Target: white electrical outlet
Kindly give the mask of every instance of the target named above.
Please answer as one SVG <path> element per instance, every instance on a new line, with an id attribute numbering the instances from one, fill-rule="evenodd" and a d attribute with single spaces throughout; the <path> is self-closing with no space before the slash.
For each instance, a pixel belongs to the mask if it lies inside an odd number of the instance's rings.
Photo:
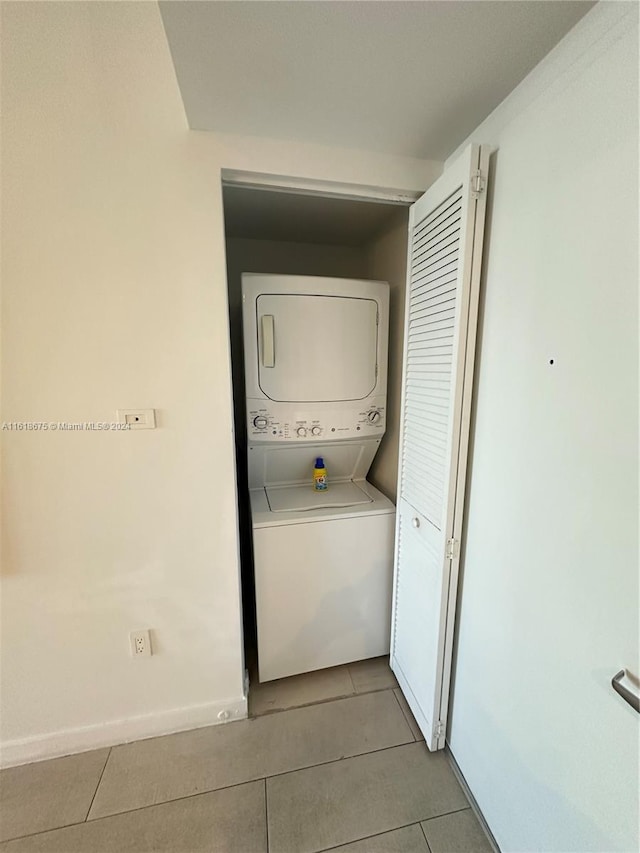
<path id="1" fill-rule="evenodd" d="M 130 633 L 130 644 L 131 654 L 133 658 L 150 657 L 152 653 L 149 630 L 143 630 Z"/>

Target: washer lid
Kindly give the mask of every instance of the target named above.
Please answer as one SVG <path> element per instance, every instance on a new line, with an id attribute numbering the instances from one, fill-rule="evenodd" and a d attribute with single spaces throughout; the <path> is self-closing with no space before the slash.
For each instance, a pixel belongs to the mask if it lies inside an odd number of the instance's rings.
<path id="1" fill-rule="evenodd" d="M 329 488 L 334 488 L 337 484 L 365 478 L 380 444 L 380 438 L 372 437 L 367 439 L 338 441 L 325 441 L 297 443 L 293 442 L 250 444 L 248 448 L 248 462 L 249 488 L 299 485 L 307 489 L 312 488 L 313 469 L 316 457 L 323 457 L 328 472 Z"/>
<path id="2" fill-rule="evenodd" d="M 282 486 L 270 486 L 265 489 L 271 512 L 293 512 L 323 510 L 329 508 L 345 508 L 363 504 L 372 503 L 372 498 L 368 495 L 354 482 L 338 482 L 330 485 L 326 491 L 315 491 L 312 485 Z"/>

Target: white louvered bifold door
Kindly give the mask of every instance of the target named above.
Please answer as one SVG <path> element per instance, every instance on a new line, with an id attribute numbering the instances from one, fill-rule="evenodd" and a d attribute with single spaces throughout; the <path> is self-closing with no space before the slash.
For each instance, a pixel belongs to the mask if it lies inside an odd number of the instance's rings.
<path id="1" fill-rule="evenodd" d="M 482 245 L 489 150 L 473 144 L 411 208 L 407 285 L 397 520 L 391 653 L 391 666 L 431 750 L 444 748 L 458 571 L 459 542 L 461 538 Z"/>

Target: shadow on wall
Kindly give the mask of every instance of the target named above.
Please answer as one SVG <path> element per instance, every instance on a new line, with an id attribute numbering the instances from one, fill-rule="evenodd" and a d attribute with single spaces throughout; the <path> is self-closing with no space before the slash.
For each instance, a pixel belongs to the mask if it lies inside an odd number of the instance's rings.
<path id="1" fill-rule="evenodd" d="M 467 466 L 467 483 L 465 491 L 464 518 L 461 541 L 458 586 L 454 632 L 451 675 L 451 692 L 448 716 L 449 722 L 454 718 L 455 702 L 455 690 L 458 648 L 465 575 L 468 520 L 473 481 L 473 465 L 475 445 L 479 378 L 481 371 L 483 335 L 486 306 L 486 294 L 487 260 L 490 255 L 492 231 L 494 191 L 498 166 L 498 151 L 496 150 L 490 155 L 489 168 L 489 177 L 487 189 L 487 201 L 480 290 L 479 297 L 474 372 Z M 448 741 L 450 732 L 446 734 Z"/>

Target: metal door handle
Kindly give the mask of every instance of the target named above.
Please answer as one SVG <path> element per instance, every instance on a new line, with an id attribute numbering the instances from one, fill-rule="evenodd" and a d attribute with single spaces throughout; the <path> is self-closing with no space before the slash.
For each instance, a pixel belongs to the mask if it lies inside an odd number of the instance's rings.
<path id="1" fill-rule="evenodd" d="M 420 522 L 419 518 L 415 517 L 412 520 L 412 524 L 415 529 L 416 527 L 416 529 L 420 527 Z"/>
<path id="2" fill-rule="evenodd" d="M 611 683 L 613 688 L 636 712 L 640 713 L 640 697 L 631 692 L 628 688 L 624 687 L 620 682 L 625 675 L 625 670 L 621 670 L 612 678 Z"/>

